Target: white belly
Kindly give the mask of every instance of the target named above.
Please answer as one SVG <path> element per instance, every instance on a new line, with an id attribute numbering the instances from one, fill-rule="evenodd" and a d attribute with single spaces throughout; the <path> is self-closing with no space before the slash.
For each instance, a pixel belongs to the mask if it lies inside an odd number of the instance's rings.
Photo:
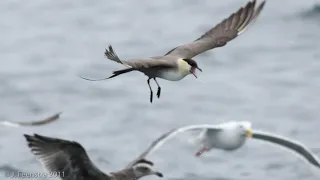
<path id="1" fill-rule="evenodd" d="M 166 71 L 162 73 L 161 73 L 159 77 L 160 78 L 172 81 L 178 81 L 182 79 L 187 75 L 189 74 L 185 73 L 182 73 L 178 71 Z"/>

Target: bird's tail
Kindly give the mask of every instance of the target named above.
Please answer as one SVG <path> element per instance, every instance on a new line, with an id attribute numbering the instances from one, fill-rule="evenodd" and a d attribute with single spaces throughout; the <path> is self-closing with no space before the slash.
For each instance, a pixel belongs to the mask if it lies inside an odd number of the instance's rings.
<path id="1" fill-rule="evenodd" d="M 105 53 L 104 53 L 105 55 L 108 59 L 124 65 L 128 67 L 132 67 L 126 63 L 119 58 L 115 51 L 114 51 L 112 46 L 110 44 L 108 48 L 109 49 L 105 49 Z"/>
<path id="2" fill-rule="evenodd" d="M 98 81 L 110 79 L 117 76 L 125 73 L 130 72 L 134 70 L 134 68 L 127 68 L 125 69 L 120 70 L 116 71 L 113 71 L 113 74 L 111 76 L 99 79 L 91 79 L 80 76 L 79 77 L 86 80 L 91 81 Z"/>
<path id="3" fill-rule="evenodd" d="M 114 71 L 112 77 L 111 75 L 108 79 L 115 77 L 122 74 L 130 72 L 134 70 L 134 68 L 125 68 L 127 69 L 117 70 L 119 71 Z"/>

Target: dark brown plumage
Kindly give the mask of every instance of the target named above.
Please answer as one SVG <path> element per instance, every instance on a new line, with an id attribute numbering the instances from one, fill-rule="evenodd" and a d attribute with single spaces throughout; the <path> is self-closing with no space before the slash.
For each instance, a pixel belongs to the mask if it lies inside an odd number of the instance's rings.
<path id="1" fill-rule="evenodd" d="M 50 172 L 59 174 L 60 179 L 65 180 L 131 180 L 135 179 L 136 180 L 144 176 L 151 175 L 156 175 L 160 177 L 164 176 L 160 173 L 152 170 L 149 166 L 154 164 L 153 163 L 144 159 L 141 160 L 129 167 L 119 171 L 106 174 L 99 170 L 91 161 L 87 154 L 85 149 L 77 142 L 43 136 L 36 134 L 32 136 L 24 134 L 24 136 L 32 152 L 46 169 Z"/>

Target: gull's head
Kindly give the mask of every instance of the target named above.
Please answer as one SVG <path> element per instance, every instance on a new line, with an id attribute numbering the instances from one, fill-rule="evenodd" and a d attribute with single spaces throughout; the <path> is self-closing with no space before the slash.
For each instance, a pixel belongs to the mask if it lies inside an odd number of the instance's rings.
<path id="1" fill-rule="evenodd" d="M 232 121 L 220 125 L 221 130 L 220 131 L 216 136 L 217 136 L 216 142 L 214 145 L 214 147 L 227 150 L 233 150 L 239 148 L 244 144 L 247 139 L 247 138 L 252 136 L 251 123 L 247 121 Z"/>
<path id="2" fill-rule="evenodd" d="M 253 136 L 252 135 L 251 123 L 248 121 L 232 121 L 221 125 L 221 127 L 225 133 L 226 136 L 233 136 L 241 138 L 245 138 Z"/>
<path id="3" fill-rule="evenodd" d="M 192 59 L 183 59 L 188 65 L 188 69 L 190 74 L 193 74 L 197 79 L 196 70 L 197 69 L 202 72 L 202 69 L 198 67 L 198 65 L 196 61 Z"/>
<path id="4" fill-rule="evenodd" d="M 134 175 L 135 175 L 135 179 L 138 179 L 145 176 L 151 175 L 155 175 L 159 177 L 163 177 L 163 174 L 159 172 L 152 169 L 153 163 L 150 161 L 148 161 L 143 159 L 139 161 L 132 166 Z"/>
<path id="5" fill-rule="evenodd" d="M 251 122 L 247 121 L 246 121 L 239 122 L 239 126 L 238 124 L 240 131 L 240 132 L 242 136 L 251 138 L 252 136 L 252 127 L 251 129 L 252 125 Z"/>

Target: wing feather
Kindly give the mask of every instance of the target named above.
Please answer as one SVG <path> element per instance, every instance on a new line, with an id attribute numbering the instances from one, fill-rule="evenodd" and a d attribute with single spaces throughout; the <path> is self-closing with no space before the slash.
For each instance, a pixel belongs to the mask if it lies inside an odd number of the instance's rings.
<path id="1" fill-rule="evenodd" d="M 175 56 L 185 58 L 191 58 L 208 50 L 226 45 L 227 43 L 235 38 L 245 31 L 250 24 L 256 19 L 265 5 L 265 0 L 255 9 L 256 0 L 248 2 L 245 7 L 241 7 L 237 12 L 233 13 L 228 17 L 194 41 L 190 43 L 179 46 L 171 50 L 164 55 L 168 55 Z"/>
<path id="2" fill-rule="evenodd" d="M 127 165 L 127 168 L 130 167 L 138 161 L 142 159 L 145 159 L 145 157 L 153 152 L 159 148 L 166 142 L 177 135 L 183 132 L 196 130 L 205 129 L 215 130 L 220 131 L 221 129 L 219 125 L 201 124 L 199 125 L 192 125 L 186 126 L 179 128 L 175 128 L 165 133 L 159 137 L 149 145 L 149 147 L 142 153 L 137 158 Z"/>
<path id="3" fill-rule="evenodd" d="M 307 148 L 307 147 L 300 143 L 295 141 L 288 138 L 283 137 L 265 132 L 259 131 L 254 131 L 252 135 L 253 138 L 262 140 L 276 144 L 291 150 L 291 151 L 296 153 L 298 155 L 305 158 L 308 162 L 320 168 L 320 162 L 316 155 L 313 154 L 312 151 Z"/>
<path id="4" fill-rule="evenodd" d="M 152 68 L 170 68 L 173 66 L 173 62 L 172 61 L 168 61 L 161 59 L 163 57 L 154 57 L 142 59 L 123 60 L 120 60 L 120 59 L 115 51 L 111 45 L 109 45 L 109 51 L 107 48 L 105 51 L 105 55 L 108 59 L 124 65 L 128 67 L 136 70 L 140 70 Z M 84 78 L 85 79 L 89 80 L 90 79 Z"/>
<path id="5" fill-rule="evenodd" d="M 100 180 L 104 180 L 108 178 L 108 176 L 95 167 L 89 158 L 84 148 L 78 143 L 74 141 L 70 141 L 54 138 L 47 137 L 36 134 L 32 136 L 24 134 L 26 140 L 31 151 L 37 158 L 44 167 L 47 170 L 52 173 L 60 173 L 60 179 L 65 180 L 93 180 L 91 179 Z"/>
<path id="6" fill-rule="evenodd" d="M 47 124 L 55 121 L 59 119 L 60 117 L 61 112 L 59 113 L 58 113 L 47 118 L 41 120 L 28 122 L 24 122 L 10 121 L 0 121 L 0 125 L 1 124 L 5 126 L 11 126 L 15 127 L 26 126 L 37 126 Z"/>

